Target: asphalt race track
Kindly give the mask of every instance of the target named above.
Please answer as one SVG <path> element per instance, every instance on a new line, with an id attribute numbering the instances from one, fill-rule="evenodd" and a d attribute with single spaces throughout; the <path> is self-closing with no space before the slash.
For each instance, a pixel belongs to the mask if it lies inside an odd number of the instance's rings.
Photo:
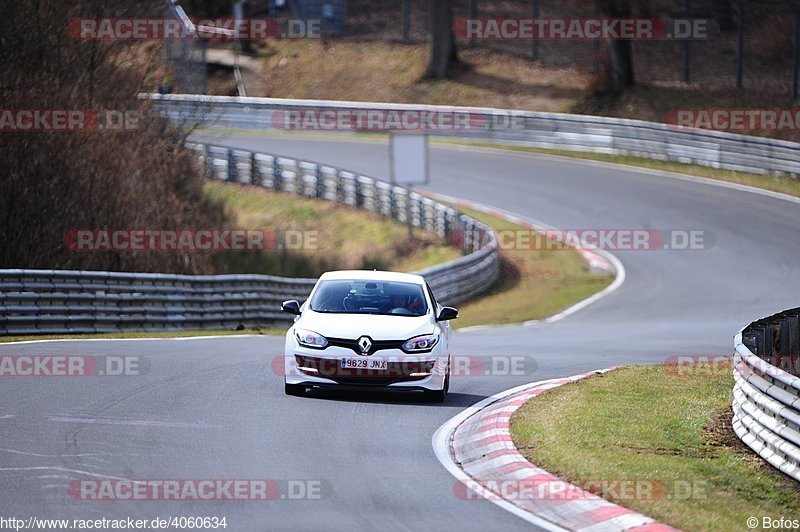
<path id="1" fill-rule="evenodd" d="M 621 364 L 660 363 L 673 354 L 730 354 L 733 333 L 751 320 L 796 305 L 800 290 L 798 230 L 800 203 L 740 190 L 619 167 L 510 152 L 432 146 L 430 190 L 486 203 L 563 228 L 637 228 L 703 230 L 714 235 L 714 246 L 707 250 L 617 252 L 628 273 L 623 287 L 585 309 L 552 324 L 479 329 L 455 334 L 454 353 L 479 356 L 524 355 L 530 358 L 528 375 L 465 376 L 454 380 L 444 405 L 421 404 L 412 396 L 313 393 L 307 399 L 284 396 L 280 372 L 272 371 L 272 361 L 282 353 L 283 339 L 268 336 L 193 340 L 85 341 L 0 345 L 1 355 L 44 354 L 139 356 L 147 374 L 123 377 L 4 378 L 0 390 L 0 479 L 0 507 L 7 516 L 53 518 L 225 516 L 231 530 L 502 530 L 531 529 L 524 521 L 485 501 L 462 501 L 454 495 L 454 478 L 435 460 L 430 436 L 443 422 L 482 398 L 522 383 Z M 67 495 L 68 480 L 106 477 L 136 479 L 234 479 L 321 480 L 325 486 L 321 500 L 299 500 L 188 502 L 160 501 L 119 502 L 75 501 Z M 210 142 L 316 160 L 382 178 L 388 174 L 387 144 L 357 140 L 308 140 L 207 135 Z"/>

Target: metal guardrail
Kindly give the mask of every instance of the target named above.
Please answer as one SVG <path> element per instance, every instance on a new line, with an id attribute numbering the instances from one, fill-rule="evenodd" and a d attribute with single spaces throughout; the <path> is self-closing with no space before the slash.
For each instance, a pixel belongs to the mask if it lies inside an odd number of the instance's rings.
<path id="1" fill-rule="evenodd" d="M 279 311 L 281 301 L 288 299 L 306 300 L 316 280 L 259 275 L 221 275 L 205 276 L 87 271 L 0 269 L 0 334 L 44 334 L 113 332 L 123 330 L 164 330 L 253 328 L 288 323 L 293 317 Z M 209 178 L 253 184 L 274 190 L 335 201 L 406 222 L 407 190 L 362 175 L 307 161 L 301 161 L 272 154 L 250 152 L 219 146 L 190 144 L 198 153 Z M 499 274 L 499 257 L 494 233 L 489 227 L 447 206 L 412 192 L 410 200 L 413 225 L 436 233 L 452 242 L 460 244 L 467 256 L 417 272 L 425 277 L 439 300 L 446 304 L 455 304 L 475 296 L 492 286 Z"/>
<path id="2" fill-rule="evenodd" d="M 408 111 L 469 114 L 469 126 L 462 128 L 428 128 L 425 133 L 449 137 L 470 138 L 543 148 L 632 156 L 694 164 L 723 169 L 748 172 L 800 175 L 800 143 L 707 130 L 687 129 L 660 123 L 584 115 L 514 111 L 499 109 L 424 105 L 277 99 L 271 98 L 144 94 L 139 97 L 151 100 L 156 111 L 163 113 L 177 123 L 212 127 L 252 129 L 281 129 L 282 111 L 301 110 L 356 112 L 378 111 L 383 113 Z"/>
<path id="3" fill-rule="evenodd" d="M 795 479 L 800 480 L 800 372 L 798 368 L 798 356 L 800 352 L 800 309 L 794 309 L 754 322 L 746 327 L 735 336 L 733 406 L 733 428 L 738 437 L 755 452 L 776 468 Z"/>
<path id="4" fill-rule="evenodd" d="M 301 299 L 307 296 L 315 280 L 285 278 L 261 275 L 223 275 L 211 276 L 54 270 L 0 270 L 0 334 L 43 334 L 112 332 L 123 330 L 156 330 L 250 328 L 286 320 L 280 311 L 280 302 L 286 299 Z"/>

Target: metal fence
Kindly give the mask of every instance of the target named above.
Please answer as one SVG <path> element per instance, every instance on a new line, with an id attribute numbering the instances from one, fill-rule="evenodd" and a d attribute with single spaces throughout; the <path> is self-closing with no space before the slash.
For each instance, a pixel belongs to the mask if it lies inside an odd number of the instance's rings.
<path id="1" fill-rule="evenodd" d="M 175 39 L 169 38 L 163 38 L 163 52 L 164 60 L 170 67 L 171 72 L 175 77 L 176 87 L 171 83 L 162 83 L 164 90 L 177 90 L 183 93 L 192 94 L 205 94 L 207 90 L 207 67 L 206 60 L 207 40 L 198 38 L 196 28 L 176 0 L 165 0 L 166 8 L 166 18 L 180 21 L 186 29 L 186 33 L 196 38 Z"/>
<path id="2" fill-rule="evenodd" d="M 258 275 L 228 275 L 200 276 L 165 274 L 13 269 L 0 271 L 0 334 L 98 333 L 125 330 L 167 330 L 255 328 L 288 323 L 293 317 L 279 311 L 281 301 L 288 299 L 305 300 L 316 280 Z M 190 144 L 197 151 L 209 178 L 253 184 L 274 190 L 335 201 L 406 222 L 407 190 L 362 175 L 307 161 L 301 161 L 272 154 L 247 152 L 220 146 Z M 499 274 L 499 257 L 494 234 L 489 227 L 447 206 L 412 192 L 410 209 L 413 225 L 436 233 L 461 247 L 467 256 L 417 272 L 426 278 L 438 299 L 445 304 L 457 304 L 481 293 L 493 285 Z"/>
<path id="3" fill-rule="evenodd" d="M 638 40 L 633 48 L 634 71 L 638 82 L 649 87 L 669 85 L 679 81 L 696 83 L 700 90 L 723 91 L 741 87 L 774 97 L 792 94 L 796 56 L 792 53 L 798 46 L 796 29 L 800 24 L 800 3 L 796 0 L 652 0 L 645 2 L 626 2 L 630 7 L 630 17 L 657 18 L 667 21 L 678 19 L 701 19 L 710 21 L 709 39 L 687 40 L 678 39 Z M 429 0 L 407 0 L 391 2 L 370 0 L 349 0 L 344 35 L 372 42 L 392 42 L 401 39 L 425 43 L 429 38 Z M 469 40 L 461 37 L 458 45 L 463 48 L 476 46 L 532 59 L 548 66 L 582 71 L 604 72 L 609 69 L 606 40 L 580 39 L 528 40 L 522 39 L 492 40 Z M 611 16 L 599 6 L 602 2 L 550 0 L 453 0 L 453 12 L 455 19 L 586 19 L 607 18 Z M 471 61 L 469 50 L 462 54 Z"/>
<path id="4" fill-rule="evenodd" d="M 770 464 L 792 477 L 800 481 L 800 372 L 798 366 L 798 356 L 800 352 L 800 309 L 793 309 L 757 321 L 747 326 L 735 336 L 733 407 L 733 428 L 739 438 Z"/>
<path id="5" fill-rule="evenodd" d="M 465 127 L 425 130 L 430 134 L 542 148 L 632 156 L 694 164 L 723 169 L 749 172 L 800 175 L 800 143 L 707 130 L 683 129 L 659 123 L 583 115 L 514 111 L 498 109 L 423 105 L 227 97 L 219 96 L 171 95 L 146 94 L 140 97 L 151 100 L 155 111 L 167 115 L 174 123 L 208 128 L 281 129 L 286 127 L 285 117 L 288 111 L 312 112 L 333 111 L 355 113 L 382 112 L 450 113 L 468 117 Z"/>
<path id="6" fill-rule="evenodd" d="M 651 87 L 678 81 L 697 83 L 703 90 L 755 89 L 770 95 L 791 95 L 797 99 L 800 61 L 800 3 L 796 0 L 657 0 L 649 2 L 632 2 L 632 17 L 709 20 L 713 29 L 719 28 L 722 32 L 709 31 L 709 38 L 695 41 L 676 39 L 638 41 L 632 53 L 637 81 Z M 354 37 L 372 42 L 392 42 L 400 39 L 420 42 L 429 40 L 429 0 L 404 0 L 400 2 L 350 1 L 348 6 L 344 0 L 287 0 L 288 11 L 281 16 L 308 23 L 319 23 L 323 34 Z M 522 40 L 460 40 L 460 47 L 479 46 L 532 59 L 559 68 L 590 70 L 596 73 L 608 70 L 605 41 L 588 39 Z M 564 2 L 560 0 L 508 0 L 501 2 L 474 0 L 457 0 L 454 4 L 454 18 L 537 19 L 577 19 L 606 17 L 594 2 Z M 278 17 L 275 2 L 269 1 L 265 7 L 270 18 Z M 186 61 L 185 66 L 192 66 L 205 74 L 205 65 Z M 253 14 L 265 12 L 254 5 Z"/>

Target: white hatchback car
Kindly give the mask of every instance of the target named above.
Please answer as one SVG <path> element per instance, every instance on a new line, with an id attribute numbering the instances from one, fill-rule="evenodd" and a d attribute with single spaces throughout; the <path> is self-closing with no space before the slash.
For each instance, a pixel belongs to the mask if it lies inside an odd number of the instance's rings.
<path id="1" fill-rule="evenodd" d="M 298 316 L 285 336 L 285 392 L 289 395 L 303 395 L 308 388 L 343 387 L 352 389 L 415 390 L 423 392 L 428 401 L 443 402 L 449 387 L 450 367 L 449 341 L 451 329 L 449 321 L 459 316 L 456 309 L 439 305 L 423 277 L 417 275 L 377 271 L 330 271 L 322 275 L 313 289 L 308 300 L 301 306 L 295 300 L 285 301 L 281 309 Z"/>

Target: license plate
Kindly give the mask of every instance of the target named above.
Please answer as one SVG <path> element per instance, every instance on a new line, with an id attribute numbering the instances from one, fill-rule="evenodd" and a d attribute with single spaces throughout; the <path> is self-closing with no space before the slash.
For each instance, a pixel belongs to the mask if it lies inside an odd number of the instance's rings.
<path id="1" fill-rule="evenodd" d="M 367 358 L 342 358 L 340 361 L 340 367 L 346 369 L 355 369 L 378 370 L 384 370 L 388 369 L 388 361 L 386 360 Z"/>

